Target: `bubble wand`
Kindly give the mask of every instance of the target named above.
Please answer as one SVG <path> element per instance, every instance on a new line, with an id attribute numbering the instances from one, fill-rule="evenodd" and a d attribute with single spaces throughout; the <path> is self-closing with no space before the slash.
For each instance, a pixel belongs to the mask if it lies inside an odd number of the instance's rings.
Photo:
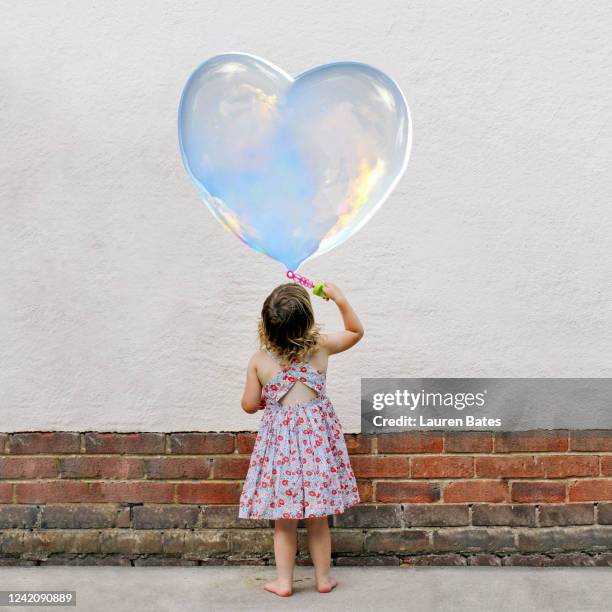
<path id="1" fill-rule="evenodd" d="M 313 294 L 319 297 L 325 298 L 324 287 L 325 284 L 324 281 L 319 281 L 316 283 L 314 283 L 309 279 L 293 271 L 288 270 L 286 274 L 287 277 L 295 282 L 297 282 L 303 286 L 308 289 L 312 289 Z"/>

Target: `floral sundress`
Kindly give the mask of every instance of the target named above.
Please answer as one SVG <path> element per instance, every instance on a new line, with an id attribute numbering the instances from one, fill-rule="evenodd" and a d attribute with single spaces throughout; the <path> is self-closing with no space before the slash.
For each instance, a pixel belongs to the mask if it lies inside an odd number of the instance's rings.
<path id="1" fill-rule="evenodd" d="M 340 514 L 347 508 L 358 504 L 360 500 L 357 484 L 350 462 L 340 422 L 332 404 L 326 393 L 326 375 L 306 361 L 296 361 L 276 374 L 261 390 L 265 404 L 240 500 L 239 518 L 252 519 L 297 519 Z M 306 401 L 287 405 L 280 404 L 283 398 L 298 381 L 314 391 L 316 396 Z"/>

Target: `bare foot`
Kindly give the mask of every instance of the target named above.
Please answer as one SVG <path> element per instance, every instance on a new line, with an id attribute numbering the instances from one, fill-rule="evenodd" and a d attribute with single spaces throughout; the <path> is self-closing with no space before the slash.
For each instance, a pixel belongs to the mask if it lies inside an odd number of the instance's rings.
<path id="1" fill-rule="evenodd" d="M 323 593 L 328 593 L 337 586 L 337 581 L 330 576 L 317 580 L 316 584 L 318 592 Z"/>
<path id="2" fill-rule="evenodd" d="M 276 580 L 269 582 L 264 585 L 264 589 L 277 595 L 283 597 L 287 597 L 292 595 L 292 587 L 287 585 L 286 583 L 281 583 L 277 578 Z"/>

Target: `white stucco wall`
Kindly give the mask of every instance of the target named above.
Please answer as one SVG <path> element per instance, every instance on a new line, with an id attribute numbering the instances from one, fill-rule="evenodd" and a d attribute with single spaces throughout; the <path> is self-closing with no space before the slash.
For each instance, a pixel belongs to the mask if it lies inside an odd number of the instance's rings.
<path id="1" fill-rule="evenodd" d="M 328 388 L 347 431 L 358 431 L 360 376 L 612 376 L 612 174 L 609 167 L 612 154 L 612 8 L 607 2 L 366 2 L 357 0 L 309 3 L 212 1 L 132 2 L 3 2 L 0 29 L 1 215 L 0 430 L 235 430 L 256 428 L 258 418 L 243 414 L 239 405 L 246 361 L 255 344 L 256 317 L 265 294 L 284 279 L 280 265 L 248 249 L 219 226 L 201 202 L 182 167 L 177 146 L 176 111 L 182 86 L 193 68 L 208 57 L 231 49 L 260 55 L 294 74 L 328 61 L 357 60 L 377 66 L 397 80 L 409 101 L 414 123 L 414 145 L 409 169 L 393 196 L 359 234 L 334 251 L 304 266 L 303 274 L 333 280 L 344 287 L 365 322 L 366 335 L 359 347 L 331 362 Z M 329 330 L 341 322 L 332 305 L 316 301 L 317 314 Z"/>

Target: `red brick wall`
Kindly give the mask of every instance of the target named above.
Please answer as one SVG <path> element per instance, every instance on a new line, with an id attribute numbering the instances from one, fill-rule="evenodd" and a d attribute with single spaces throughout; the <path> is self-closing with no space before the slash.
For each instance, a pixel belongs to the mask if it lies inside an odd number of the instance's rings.
<path id="1" fill-rule="evenodd" d="M 612 565 L 612 430 L 580 431 L 537 431 L 508 433 L 476 432 L 417 432 L 371 436 L 348 434 L 346 438 L 363 504 L 331 519 L 335 564 L 343 564 Z M 0 564 L 220 564 L 273 562 L 271 522 L 237 520 L 237 505 L 254 437 L 254 433 L 171 433 L 25 432 L 0 435 Z M 299 563 L 308 563 L 303 530 L 300 530 Z"/>

